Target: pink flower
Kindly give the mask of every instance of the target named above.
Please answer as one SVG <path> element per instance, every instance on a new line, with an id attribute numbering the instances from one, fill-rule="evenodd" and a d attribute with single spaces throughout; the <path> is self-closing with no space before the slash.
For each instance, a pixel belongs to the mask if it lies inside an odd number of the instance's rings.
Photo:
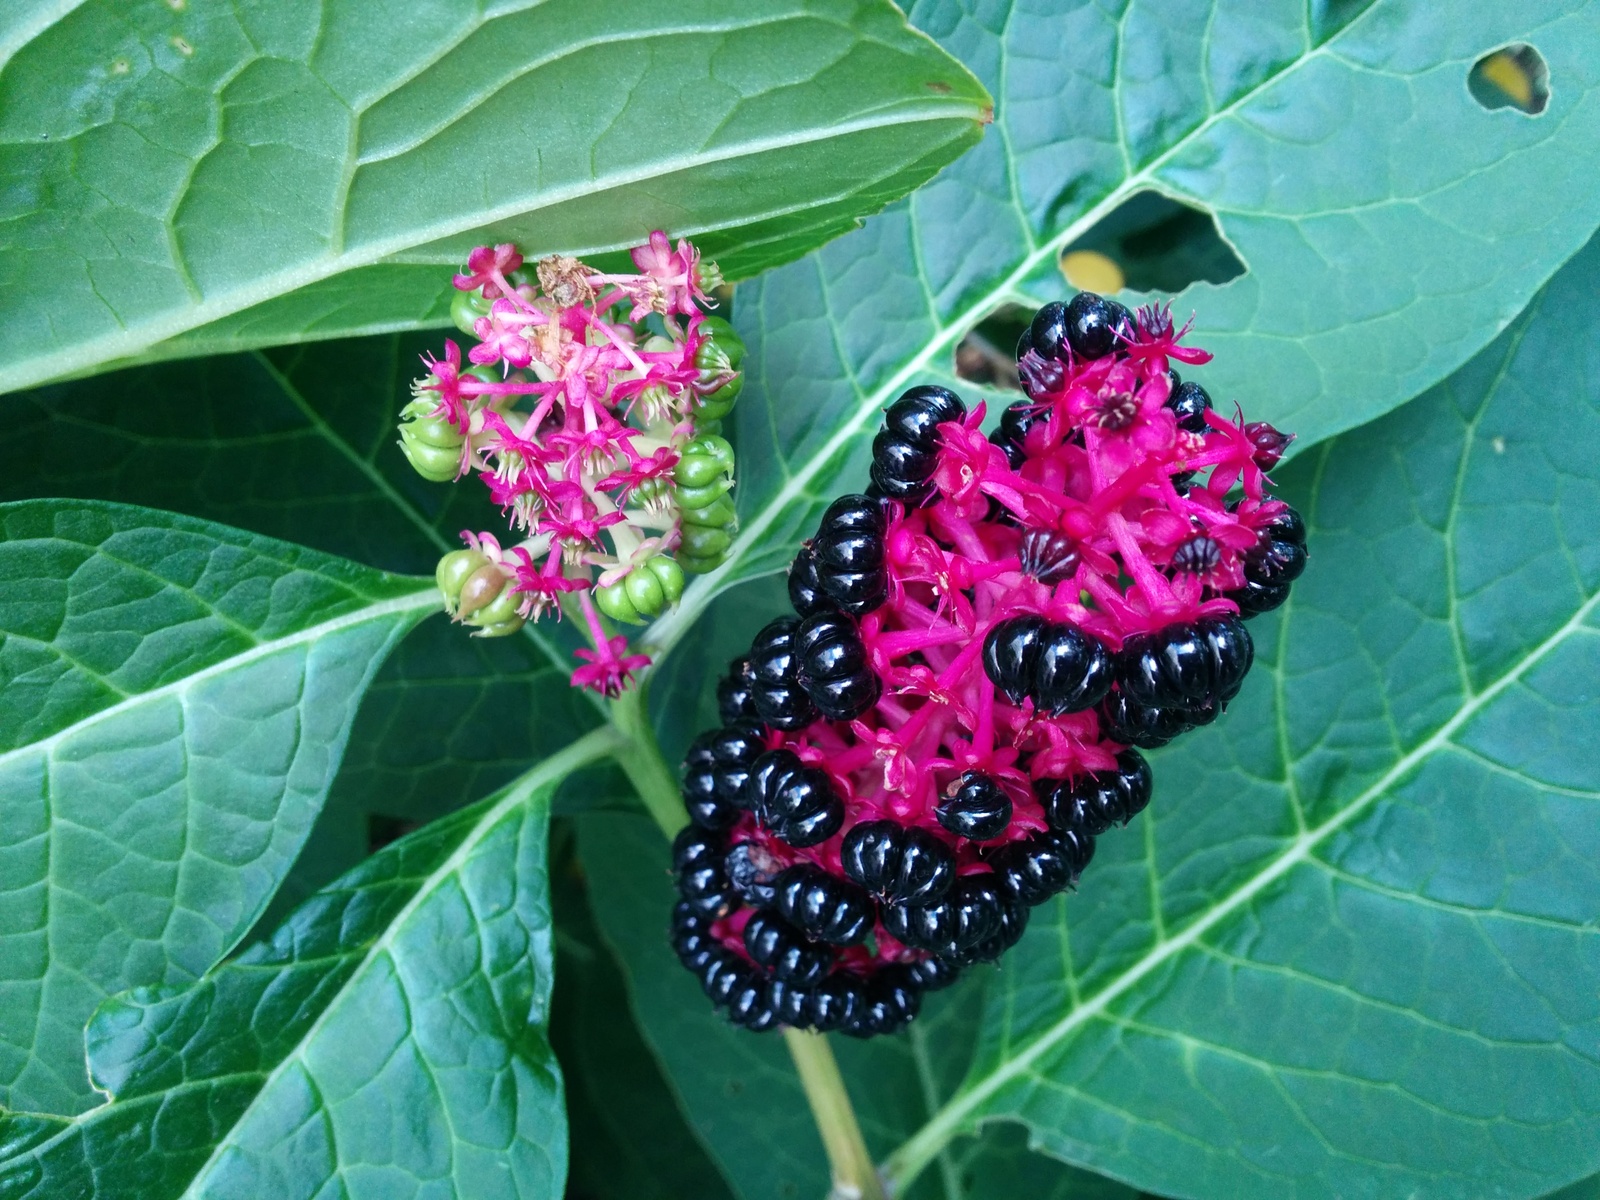
<path id="1" fill-rule="evenodd" d="M 679 240 L 675 251 L 664 231 L 656 230 L 651 233 L 648 244 L 634 249 L 631 256 L 640 273 L 652 282 L 659 296 L 654 308 L 666 316 L 676 312 L 689 317 L 697 314 L 695 299 L 706 300 L 705 294 L 700 289 L 697 269 L 698 251 L 685 240 Z"/>
<path id="2" fill-rule="evenodd" d="M 593 651 L 580 648 L 574 651 L 575 655 L 588 664 L 575 670 L 572 676 L 572 686 L 591 690 L 611 699 L 618 697 L 633 677 L 650 665 L 652 661 L 648 655 L 640 654 L 625 655 L 627 639 L 619 635 L 604 642 L 602 649 Z"/>
<path id="3" fill-rule="evenodd" d="M 470 291 L 482 287 L 484 298 L 493 300 L 513 290 L 505 275 L 521 267 L 523 258 L 514 245 L 507 243 L 492 247 L 480 246 L 471 251 L 468 260 L 468 273 L 453 276 L 453 287 L 463 291 Z"/>

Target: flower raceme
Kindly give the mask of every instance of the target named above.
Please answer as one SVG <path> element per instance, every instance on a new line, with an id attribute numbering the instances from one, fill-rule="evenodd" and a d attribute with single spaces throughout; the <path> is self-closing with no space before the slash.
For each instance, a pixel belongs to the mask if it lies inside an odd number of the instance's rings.
<path id="1" fill-rule="evenodd" d="M 1183 344 L 1166 308 L 1127 309 L 1088 292 L 1041 309 L 1017 348 L 1027 399 L 1006 409 L 993 436 L 980 431 L 985 412 L 938 386 L 913 387 L 889 407 L 875 443 L 869 492 L 835 500 L 790 568 L 791 614 L 768 623 L 719 687 L 722 727 L 695 740 L 685 763 L 684 795 L 693 822 L 674 846 L 679 892 L 672 933 L 680 958 L 734 1021 L 756 1031 L 789 1024 L 866 1036 L 899 1030 L 916 1015 L 922 992 L 949 984 L 967 964 L 996 959 L 1022 936 L 1032 907 L 1075 885 L 1102 833 L 1136 815 L 1151 798 L 1152 772 L 1140 752 L 1218 718 L 1242 685 L 1254 652 L 1244 618 L 1280 605 L 1306 563 L 1305 528 L 1294 510 L 1269 496 L 1267 475 L 1289 440 L 1266 424 L 1246 425 L 1215 412 L 1205 388 L 1178 375 L 1211 355 Z"/>
<path id="2" fill-rule="evenodd" d="M 401 448 L 418 473 L 437 483 L 476 473 L 507 516 L 515 544 L 507 545 L 490 532 L 462 532 L 466 547 L 442 558 L 436 576 L 453 618 L 475 627 L 477 636 L 505 636 L 568 602 L 582 614 L 594 649 L 581 650 L 572 683 L 615 697 L 650 659 L 628 652 L 626 637 L 608 635 L 599 615 L 638 625 L 679 600 L 687 573 L 709 572 L 723 561 L 735 530 L 732 447 L 718 433 L 742 387 L 743 344 L 726 321 L 702 312 L 721 275 L 685 240 L 673 245 L 660 230 L 632 252 L 635 274 L 602 273 L 570 257 L 539 259 L 530 275 L 517 248 L 508 244 L 473 249 L 465 272 L 455 275 L 452 314 L 458 328 L 478 339 L 465 354 L 448 339 L 441 357 L 424 357 L 428 373 L 415 382 L 399 428 Z"/>

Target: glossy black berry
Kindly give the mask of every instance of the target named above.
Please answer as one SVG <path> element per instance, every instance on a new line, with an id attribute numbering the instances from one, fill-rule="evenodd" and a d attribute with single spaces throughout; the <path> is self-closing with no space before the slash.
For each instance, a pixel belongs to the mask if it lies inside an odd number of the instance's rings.
<path id="1" fill-rule="evenodd" d="M 1119 346 L 1119 332 L 1132 328 L 1131 316 L 1125 307 L 1091 292 L 1080 292 L 1067 304 L 1064 316 L 1064 336 L 1074 355 L 1081 359 L 1099 359 L 1111 353 Z M 1034 326 L 1036 341 L 1038 337 L 1037 317 Z"/>
<path id="2" fill-rule="evenodd" d="M 793 925 L 812 938 L 838 945 L 847 945 L 859 942 L 871 931 L 874 921 L 874 907 L 868 895 L 855 885 L 835 877 L 810 864 L 801 863 L 790 867 L 780 874 L 776 882 L 778 911 Z"/>
<path id="3" fill-rule="evenodd" d="M 1014 704 L 1020 705 L 1028 696 L 1032 685 L 1040 648 L 1048 622 L 1035 615 L 1025 615 L 1002 621 L 991 629 L 984 642 L 982 653 L 987 678 Z"/>
<path id="4" fill-rule="evenodd" d="M 841 1029 L 848 1036 L 869 1037 L 897 1033 L 910 1024 L 920 1009 L 921 989 L 906 966 L 894 964 L 879 969 L 866 983 L 862 1005 L 853 1019 Z"/>
<path id="5" fill-rule="evenodd" d="M 763 753 L 752 766 L 746 788 L 747 802 L 763 825 L 779 838 L 793 846 L 802 848 L 818 844 L 838 831 L 844 821 L 845 805 L 826 773 L 819 768 L 805 765 L 793 751 L 781 748 Z"/>
<path id="6" fill-rule="evenodd" d="M 1152 773 L 1146 760 L 1133 748 L 1118 753 L 1116 769 L 1083 774 L 1066 780 L 1036 780 L 1035 789 L 1050 826 L 1059 831 L 1074 831 L 1094 837 L 1115 825 L 1124 825 L 1148 805 L 1152 791 Z"/>
<path id="7" fill-rule="evenodd" d="M 703 989 L 715 1005 L 722 1006 L 733 993 L 746 983 L 754 979 L 756 975 L 734 955 L 720 948 L 708 954 L 703 966 L 696 973 Z"/>
<path id="8" fill-rule="evenodd" d="M 937 451 L 920 449 L 884 430 L 877 434 L 873 443 L 873 458 L 870 468 L 870 477 L 873 485 L 886 496 L 903 502 L 912 507 L 919 507 L 933 499 L 937 490 L 931 479 L 937 463 Z"/>
<path id="9" fill-rule="evenodd" d="M 1173 552 L 1170 564 L 1174 572 L 1203 575 L 1215 570 L 1222 561 L 1222 547 L 1216 540 L 1205 534 L 1195 534 L 1178 544 Z"/>
<path id="10" fill-rule="evenodd" d="M 780 1024 L 796 1028 L 808 1025 L 806 1010 L 811 1000 L 811 989 L 793 985 L 783 980 L 774 978 L 767 982 L 767 1003 Z"/>
<path id="11" fill-rule="evenodd" d="M 801 546 L 790 568 L 788 576 L 788 592 L 792 607 L 803 618 L 816 613 L 833 609 L 835 602 L 823 591 L 818 566 L 811 546 Z"/>
<path id="12" fill-rule="evenodd" d="M 716 796 L 723 804 L 740 808 L 747 808 L 747 782 L 752 765 L 765 748 L 764 734 L 760 726 L 746 722 L 723 727 L 710 734 L 709 742 Z"/>
<path id="13" fill-rule="evenodd" d="M 958 958 L 997 931 L 1001 920 L 1001 895 L 997 878 L 992 874 L 961 876 L 942 900 L 927 906 L 884 905 L 881 914 L 885 929 L 904 944 L 945 957 Z"/>
<path id="14" fill-rule="evenodd" d="M 841 847 L 842 866 L 847 876 L 879 899 L 917 905 L 930 903 L 945 895 L 955 877 L 955 861 L 949 847 L 936 836 L 924 830 L 904 827 L 891 819 L 858 823 L 846 836 Z"/>
<path id="15" fill-rule="evenodd" d="M 1054 585 L 1073 576 L 1079 563 L 1078 542 L 1069 535 L 1053 530 L 1030 529 L 1023 534 L 1019 546 L 1020 561 L 1023 572 L 1047 585 Z"/>
<path id="16" fill-rule="evenodd" d="M 1180 708 L 1195 714 L 1225 704 L 1236 695 L 1253 661 L 1253 644 L 1244 623 L 1229 615 L 1170 626 L 1155 633 L 1129 637 L 1117 659 L 1117 687 L 1133 701 L 1149 706 Z"/>
<path id="17" fill-rule="evenodd" d="M 695 911 L 707 917 L 722 916 L 739 906 L 740 900 L 728 881 L 722 865 L 721 836 L 690 825 L 681 832 L 674 846 L 674 864 L 679 895 Z"/>
<path id="18" fill-rule="evenodd" d="M 909 964 L 909 969 L 913 977 L 925 991 L 935 991 L 950 986 L 958 980 L 961 972 L 960 966 L 945 959 L 932 957 Z"/>
<path id="19" fill-rule="evenodd" d="M 732 888 L 746 904 L 757 907 L 770 906 L 776 903 L 777 892 L 775 881 L 783 866 L 769 852 L 756 842 L 740 842 L 729 850 L 724 860 L 724 871 Z"/>
<path id="20" fill-rule="evenodd" d="M 1100 642 L 1072 626 L 1051 624 L 1046 626 L 1041 636 L 1035 658 L 1032 683 L 1029 691 L 1039 709 L 1051 715 L 1082 711 L 1091 708 L 1104 698 L 1111 686 L 1114 675 L 1112 656 Z"/>
<path id="21" fill-rule="evenodd" d="M 1033 351 L 1041 359 L 1057 361 L 1065 360 L 1068 356 L 1067 333 L 1067 302 L 1053 301 L 1040 308 L 1032 319 L 1027 335 Z"/>
<path id="22" fill-rule="evenodd" d="M 712 731 L 701 735 L 691 744 L 683 762 L 682 796 L 691 821 L 706 829 L 725 829 L 737 822 L 741 808 L 719 797 L 717 788 L 718 770 L 712 747 L 717 731 Z"/>
<path id="23" fill-rule="evenodd" d="M 1204 414 L 1213 406 L 1209 395 L 1202 386 L 1194 382 L 1184 382 L 1175 387 L 1166 404 L 1175 414 L 1179 428 L 1191 433 L 1202 434 L 1209 429 Z"/>
<path id="24" fill-rule="evenodd" d="M 865 1004 L 865 986 L 859 978 L 835 972 L 804 995 L 801 1006 L 801 1023 L 822 1033 L 845 1028 L 853 1022 Z"/>
<path id="25" fill-rule="evenodd" d="M 1007 895 L 1026 905 L 1040 904 L 1074 885 L 1082 870 L 1092 858 L 1094 842 L 1091 836 L 1073 831 L 1063 832 L 1049 831 L 1007 844 L 989 858 Z"/>
<path id="26" fill-rule="evenodd" d="M 1132 699 L 1124 692 L 1115 689 L 1098 708 L 1102 730 L 1110 740 L 1147 749 L 1159 748 L 1194 726 L 1185 710 L 1146 705 Z"/>
<path id="27" fill-rule="evenodd" d="M 1226 596 L 1237 604 L 1241 615 L 1246 619 L 1280 607 L 1288 598 L 1292 587 L 1288 583 L 1272 586 L 1257 584 L 1247 578 L 1244 587 L 1227 592 Z"/>
<path id="28" fill-rule="evenodd" d="M 959 965 L 970 965 L 975 963 L 996 961 L 1019 941 L 1025 932 L 1031 913 L 1030 906 L 1019 900 L 1003 897 L 1000 909 L 1000 919 L 998 929 L 991 936 L 961 955 L 958 961 Z"/>
<path id="29" fill-rule="evenodd" d="M 1049 409 L 1030 401 L 1018 401 L 1010 405 L 1003 411 L 997 432 L 991 440 L 1004 451 L 1012 470 L 1019 469 L 1026 458 L 1025 440 L 1030 429 L 1047 418 Z"/>
<path id="30" fill-rule="evenodd" d="M 1245 587 L 1229 594 L 1245 615 L 1254 615 L 1279 606 L 1288 595 L 1290 584 L 1302 574 L 1307 564 L 1306 529 L 1302 518 L 1294 508 L 1287 508 L 1262 530 L 1257 544 L 1246 553 L 1243 564 Z"/>
<path id="31" fill-rule="evenodd" d="M 936 451 L 939 445 L 938 424 L 963 421 L 967 415 L 965 404 L 953 391 L 934 385 L 921 385 L 907 390 L 886 410 L 883 429 L 909 445 L 924 451 Z"/>
<path id="32" fill-rule="evenodd" d="M 691 972 L 697 975 L 707 967 L 711 960 L 724 952 L 720 942 L 703 929 L 687 929 L 674 931 L 672 943 L 674 950 L 683 966 Z"/>
<path id="33" fill-rule="evenodd" d="M 798 657 L 798 680 L 821 715 L 833 720 L 852 720 L 871 708 L 879 698 L 881 687 L 878 677 L 871 667 L 855 619 L 845 614 L 829 612 L 816 614 L 803 621 L 795 635 L 794 647 Z"/>
<path id="34" fill-rule="evenodd" d="M 884 538 L 887 528 L 887 520 L 880 502 L 864 495 L 847 495 L 836 500 L 826 511 L 811 546 L 822 591 L 836 606 L 859 617 L 882 604 L 887 594 L 887 574 L 884 564 Z"/>
<path id="35" fill-rule="evenodd" d="M 740 721 L 753 721 L 759 719 L 753 696 L 754 680 L 748 657 L 739 657 L 730 662 L 728 673 L 718 682 L 717 693 L 719 717 L 725 725 Z"/>
<path id="36" fill-rule="evenodd" d="M 807 938 L 779 914 L 771 909 L 762 909 L 753 914 L 743 930 L 743 938 L 747 953 L 753 962 L 768 969 L 775 977 L 800 986 L 811 986 L 821 981 L 833 967 L 835 954 L 824 945 Z"/>
<path id="37" fill-rule="evenodd" d="M 956 836 L 979 842 L 994 839 L 1005 832 L 1011 821 L 1013 806 L 1011 798 L 993 777 L 978 771 L 968 771 L 961 776 L 953 794 L 943 800 L 936 809 L 936 817 L 942 827 Z"/>
<path id="38" fill-rule="evenodd" d="M 798 617 L 780 617 L 762 628 L 752 644 L 749 657 L 752 674 L 752 692 L 754 704 L 761 721 L 778 729 L 793 730 L 802 728 L 817 719 L 817 712 L 797 677 L 798 661 L 794 651 L 794 637 L 799 625 Z"/>
<path id="39" fill-rule="evenodd" d="M 733 1023 L 752 1032 L 763 1032 L 776 1028 L 779 1022 L 767 999 L 768 981 L 753 973 L 727 998 L 728 1017 Z"/>

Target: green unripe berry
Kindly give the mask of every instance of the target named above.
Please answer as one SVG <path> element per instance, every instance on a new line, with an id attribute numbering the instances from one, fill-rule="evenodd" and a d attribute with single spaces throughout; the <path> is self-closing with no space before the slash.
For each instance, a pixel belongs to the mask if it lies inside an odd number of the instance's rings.
<path id="1" fill-rule="evenodd" d="M 724 319 L 712 316 L 704 319 L 698 329 L 704 339 L 697 348 L 695 363 L 700 370 L 714 376 L 730 370 L 737 370 L 746 352 L 746 347 L 729 322 Z"/>
<path id="2" fill-rule="evenodd" d="M 492 302 L 482 297 L 481 288 L 466 292 L 456 291 L 451 300 L 450 309 L 451 320 L 462 333 L 475 337 L 475 323 L 478 319 L 489 315 Z"/>
<path id="3" fill-rule="evenodd" d="M 436 582 L 444 598 L 447 611 L 454 615 L 460 600 L 463 586 L 472 574 L 490 562 L 487 556 L 476 550 L 464 549 L 449 553 L 442 557 L 436 568 Z"/>
<path id="4" fill-rule="evenodd" d="M 671 496 L 673 491 L 672 484 L 664 478 L 655 477 L 644 480 L 631 492 L 630 502 L 648 506 L 661 503 Z"/>
<path id="5" fill-rule="evenodd" d="M 704 508 L 716 502 L 732 488 L 732 481 L 725 478 L 720 478 L 702 487 L 678 487 L 675 492 L 680 510 L 685 512 Z"/>
<path id="6" fill-rule="evenodd" d="M 472 636 L 488 638 L 508 636 L 515 633 L 521 629 L 525 623 L 525 619 L 519 615 L 515 615 L 511 618 L 504 621 L 482 625 Z"/>
<path id="7" fill-rule="evenodd" d="M 709 557 L 699 557 L 686 555 L 680 550 L 678 554 L 678 560 L 686 573 L 696 575 L 707 574 L 722 565 L 726 558 L 725 553 Z"/>
<path id="8" fill-rule="evenodd" d="M 647 569 L 654 574 L 660 583 L 668 604 L 676 604 L 682 596 L 685 584 L 684 571 L 672 557 L 665 555 L 659 555 L 651 558 L 645 565 Z"/>
<path id="9" fill-rule="evenodd" d="M 719 420 L 725 417 L 731 412 L 743 386 L 744 375 L 736 375 L 728 382 L 714 391 L 701 397 L 700 404 L 695 413 L 697 419 Z"/>
<path id="10" fill-rule="evenodd" d="M 625 587 L 626 580 L 620 582 L 597 588 L 593 592 L 594 601 L 601 612 L 614 620 L 627 624 L 643 624 L 644 620 Z"/>
<path id="11" fill-rule="evenodd" d="M 409 431 L 413 439 L 426 445 L 449 449 L 458 454 L 466 437 L 452 423 L 443 417 L 431 416 L 425 416 L 408 421 L 402 428 L 402 432 Z"/>
<path id="12" fill-rule="evenodd" d="M 693 559 L 715 558 L 723 554 L 732 546 L 732 536 L 727 528 L 692 525 L 686 525 L 681 529 L 680 562 L 686 564 L 684 556 Z"/>
<path id="13" fill-rule="evenodd" d="M 680 519 L 686 525 L 702 527 L 725 527 L 731 525 L 736 519 L 736 511 L 730 497 L 722 496 L 712 503 L 700 508 L 680 508 Z"/>
<path id="14" fill-rule="evenodd" d="M 423 478 L 431 482 L 442 483 L 454 480 L 459 472 L 461 456 L 458 449 L 430 445 L 415 436 L 407 425 L 399 429 L 402 452 L 413 467 Z"/>
<path id="15" fill-rule="evenodd" d="M 466 617 L 467 623 L 482 629 L 503 625 L 518 618 L 517 608 L 519 603 L 517 595 L 509 586 L 505 586 L 494 598 L 474 611 L 470 616 Z"/>
<path id="16" fill-rule="evenodd" d="M 634 607 L 642 616 L 653 617 L 661 611 L 666 602 L 665 592 L 658 578 L 650 571 L 642 566 L 637 566 L 621 582 Z"/>
<path id="17" fill-rule="evenodd" d="M 707 483 L 719 473 L 732 474 L 735 462 L 734 450 L 728 440 L 713 434 L 701 434 L 685 444 L 678 463 L 674 466 L 674 480 L 680 484 L 699 486 Z"/>
<path id="18" fill-rule="evenodd" d="M 457 614 L 460 619 L 468 619 L 494 602 L 507 591 L 507 578 L 497 565 L 487 561 L 464 579 L 457 604 Z"/>

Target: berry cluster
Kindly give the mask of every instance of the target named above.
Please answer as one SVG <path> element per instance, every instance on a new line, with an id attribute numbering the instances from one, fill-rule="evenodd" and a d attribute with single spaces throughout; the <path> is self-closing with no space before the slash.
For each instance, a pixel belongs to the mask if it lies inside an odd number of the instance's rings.
<path id="1" fill-rule="evenodd" d="M 736 1023 L 758 1031 L 785 1024 L 866 1036 L 897 1031 L 916 1016 L 922 992 L 949 984 L 967 964 L 995 960 L 1021 937 L 1033 907 L 1075 885 L 1103 832 L 1126 823 L 1150 801 L 1152 772 L 1140 752 L 1217 718 L 1240 689 L 1254 652 L 1243 618 L 1279 605 L 1306 562 L 1304 526 L 1291 508 L 1267 495 L 1267 474 L 1290 440 L 1267 425 L 1230 421 L 1215 411 L 1205 390 L 1172 367 L 1208 362 L 1209 354 L 1183 345 L 1166 308 L 1128 309 L 1088 292 L 1039 310 L 1017 348 L 1027 398 L 1006 409 L 992 438 L 979 430 L 984 414 L 942 387 L 913 387 L 889 407 L 874 444 L 870 492 L 837 499 L 792 564 L 788 589 L 795 613 L 769 622 L 718 687 L 722 727 L 698 737 L 687 754 L 683 790 L 692 822 L 675 843 L 674 943 L 680 958 Z"/>
<path id="2" fill-rule="evenodd" d="M 650 660 L 606 632 L 597 613 L 624 623 L 641 624 L 678 600 L 688 573 L 711 571 L 723 561 L 735 530 L 732 446 L 718 434 L 742 387 L 743 344 L 726 321 L 701 311 L 721 275 L 684 240 L 674 248 L 660 231 L 632 253 L 637 274 L 607 274 L 560 255 L 541 259 L 530 277 L 515 246 L 478 247 L 469 257 L 468 272 L 455 276 L 454 320 L 477 339 L 464 368 L 459 346 L 447 340 L 444 358 L 424 358 L 430 373 L 415 383 L 399 429 L 402 450 L 421 475 L 439 483 L 476 470 L 523 540 L 505 549 L 491 533 L 463 533 L 469 548 L 444 556 L 436 576 L 451 615 L 483 636 L 506 636 L 571 597 L 587 623 L 594 649 L 576 652 L 587 662 L 573 673 L 573 682 L 613 696 Z"/>

